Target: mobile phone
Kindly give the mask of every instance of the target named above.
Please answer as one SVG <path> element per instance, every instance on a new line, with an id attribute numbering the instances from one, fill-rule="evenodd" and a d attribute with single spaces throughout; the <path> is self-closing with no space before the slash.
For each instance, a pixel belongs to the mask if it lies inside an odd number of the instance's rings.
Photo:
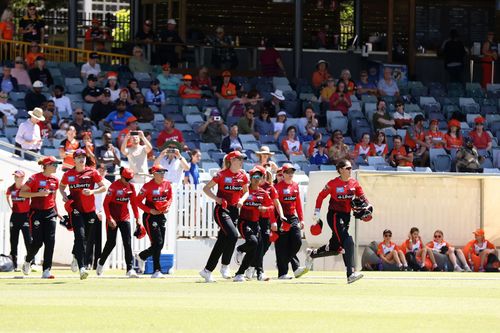
<path id="1" fill-rule="evenodd" d="M 131 130 L 130 135 L 133 136 L 139 135 L 139 132 L 137 131 L 132 131 Z"/>
<path id="2" fill-rule="evenodd" d="M 213 120 L 214 118 L 214 121 L 220 121 L 221 119 L 221 117 L 219 116 L 214 116 Z"/>
<path id="3" fill-rule="evenodd" d="M 167 148 L 167 153 L 175 153 L 175 149 L 173 148 Z"/>

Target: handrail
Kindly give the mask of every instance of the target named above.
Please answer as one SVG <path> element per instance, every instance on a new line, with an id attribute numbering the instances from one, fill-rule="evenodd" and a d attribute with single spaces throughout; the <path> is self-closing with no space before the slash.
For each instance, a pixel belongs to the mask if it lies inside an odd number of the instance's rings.
<path id="1" fill-rule="evenodd" d="M 127 65 L 131 56 L 127 55 L 105 52 L 101 52 L 90 50 L 57 46 L 46 44 L 40 44 L 41 51 L 47 60 L 55 62 L 87 62 L 90 53 L 95 52 L 101 57 L 101 62 L 113 65 Z M 29 51 L 32 42 L 27 42 L 10 40 L 0 39 L 0 60 L 12 60 L 19 56 L 25 56 Z"/>

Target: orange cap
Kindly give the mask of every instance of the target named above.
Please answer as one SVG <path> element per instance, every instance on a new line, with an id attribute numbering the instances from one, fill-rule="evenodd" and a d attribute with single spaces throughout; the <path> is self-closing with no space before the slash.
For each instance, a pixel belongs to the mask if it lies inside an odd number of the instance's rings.
<path id="1" fill-rule="evenodd" d="M 183 80 L 187 81 L 191 81 L 192 80 L 192 76 L 188 74 L 187 74 L 183 76 Z"/>
<path id="2" fill-rule="evenodd" d="M 476 230 L 472 233 L 476 236 L 483 236 L 483 238 L 485 234 L 483 229 L 478 229 Z"/>
<path id="3" fill-rule="evenodd" d="M 461 123 L 457 120 L 455 119 L 451 119 L 448 123 L 448 127 L 455 127 L 459 128 L 461 127 Z"/>
<path id="4" fill-rule="evenodd" d="M 227 70 L 226 70 L 222 72 L 222 77 L 229 77 L 231 76 L 231 72 Z"/>

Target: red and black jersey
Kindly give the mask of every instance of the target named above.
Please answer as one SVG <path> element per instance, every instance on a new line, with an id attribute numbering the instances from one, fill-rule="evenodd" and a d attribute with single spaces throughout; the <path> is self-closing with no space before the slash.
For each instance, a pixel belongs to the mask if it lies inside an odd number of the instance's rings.
<path id="1" fill-rule="evenodd" d="M 262 184 L 261 188 L 265 191 L 266 191 L 272 201 L 279 198 L 278 194 L 275 188 L 271 183 L 267 182 L 266 182 Z M 260 216 L 264 218 L 268 218 L 272 221 L 270 222 L 275 222 L 276 220 L 276 213 L 274 209 L 272 211 L 264 213 Z"/>
<path id="2" fill-rule="evenodd" d="M 240 211 L 240 219 L 246 221 L 254 222 L 258 222 L 262 214 L 267 216 L 267 215 L 274 210 L 274 207 L 271 199 L 267 192 L 261 188 L 259 188 L 256 190 L 249 189 L 249 194 L 242 207 Z M 259 206 L 263 206 L 267 208 L 265 212 L 260 213 Z"/>
<path id="3" fill-rule="evenodd" d="M 235 206 L 243 195 L 243 187 L 249 183 L 248 175 L 244 172 L 246 171 L 241 170 L 234 174 L 230 169 L 225 169 L 218 172 L 212 179 L 218 186 L 217 197 L 221 198 L 226 200 L 229 206 Z"/>
<path id="4" fill-rule="evenodd" d="M 351 212 L 351 202 L 354 197 L 360 197 L 365 195 L 362 189 L 357 180 L 351 178 L 344 182 L 339 176 L 336 179 L 330 180 L 320 193 L 318 195 L 315 208 L 320 209 L 322 205 L 323 200 L 330 194 L 329 208 L 338 212 L 349 213 Z"/>
<path id="5" fill-rule="evenodd" d="M 171 182 L 164 180 L 159 184 L 152 180 L 143 185 L 138 195 L 137 200 L 137 204 L 145 213 L 150 213 L 151 209 L 155 209 L 163 213 L 165 213 L 169 208 L 171 204 L 172 200 L 172 193 Z M 146 201 L 143 203 L 144 199 Z"/>
<path id="6" fill-rule="evenodd" d="M 103 205 L 107 220 L 113 218 L 114 222 L 127 221 L 130 219 L 128 204 L 130 202 L 135 218 L 137 219 L 139 215 L 136 200 L 136 193 L 133 184 L 129 183 L 125 184 L 119 179 L 110 185 Z"/>
<path id="7" fill-rule="evenodd" d="M 20 189 L 16 188 L 15 184 L 12 184 L 7 190 L 6 194 L 10 196 L 12 203 L 12 211 L 15 213 L 25 213 L 29 212 L 30 208 L 30 199 L 28 198 L 20 197 L 19 195 Z"/>
<path id="8" fill-rule="evenodd" d="M 75 167 L 65 172 L 61 180 L 61 184 L 69 187 L 71 197 L 74 201 L 73 208 L 80 212 L 87 213 L 95 211 L 95 199 L 94 195 L 86 196 L 81 192 L 85 189 L 91 190 L 95 188 L 95 184 L 101 183 L 102 178 L 98 171 L 89 167 L 85 167 L 83 171 L 78 172 Z"/>
<path id="9" fill-rule="evenodd" d="M 303 212 L 298 183 L 294 182 L 288 184 L 284 181 L 282 181 L 275 185 L 276 192 L 277 190 L 279 200 L 283 209 L 284 215 L 290 216 L 291 215 L 297 215 L 299 221 L 303 221 Z"/>
<path id="10" fill-rule="evenodd" d="M 55 200 L 56 192 L 59 186 L 59 180 L 55 176 L 51 176 L 47 177 L 42 173 L 38 173 L 31 176 L 27 181 L 25 185 L 30 188 L 31 193 L 37 192 L 48 191 L 49 195 L 45 197 L 35 197 L 31 198 L 30 208 L 36 210 L 48 210 L 56 207 L 56 202 Z"/>

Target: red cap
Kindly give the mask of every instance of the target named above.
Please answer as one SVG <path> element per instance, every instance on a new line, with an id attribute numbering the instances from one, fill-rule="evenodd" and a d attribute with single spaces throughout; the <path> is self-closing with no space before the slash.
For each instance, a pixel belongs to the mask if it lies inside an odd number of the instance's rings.
<path id="1" fill-rule="evenodd" d="M 146 231 L 145 227 L 141 224 L 142 225 L 137 225 L 137 227 L 134 233 L 134 236 L 139 239 L 141 239 L 146 236 Z"/>
<path id="2" fill-rule="evenodd" d="M 279 236 L 279 234 L 278 233 L 271 230 L 269 236 L 269 242 L 272 243 L 276 242 L 278 240 Z"/>
<path id="3" fill-rule="evenodd" d="M 118 73 L 114 72 L 110 71 L 112 72 L 108 72 L 107 75 L 108 80 L 113 79 L 117 80 L 118 76 Z"/>
<path id="4" fill-rule="evenodd" d="M 154 165 L 149 169 L 149 173 L 151 174 L 161 171 L 159 172 L 164 171 L 162 172 L 168 171 L 159 165 Z"/>
<path id="5" fill-rule="evenodd" d="M 461 123 L 457 120 L 455 119 L 451 119 L 448 123 L 448 127 L 455 127 L 459 128 L 461 127 Z"/>
<path id="6" fill-rule="evenodd" d="M 69 200 L 65 202 L 64 207 L 67 213 L 70 214 L 73 212 L 73 208 L 72 206 L 74 201 L 73 200 Z"/>
<path id="7" fill-rule="evenodd" d="M 49 157 L 44 157 L 44 158 L 38 161 L 39 166 L 40 165 L 44 165 L 55 164 L 59 164 L 63 163 L 59 161 L 53 156 L 47 156 Z"/>
<path id="8" fill-rule="evenodd" d="M 246 155 L 244 154 L 240 151 L 235 150 L 227 154 L 225 158 L 229 161 L 234 158 L 237 158 L 246 159 Z"/>
<path id="9" fill-rule="evenodd" d="M 134 171 L 128 168 L 122 168 L 120 171 L 120 176 L 121 176 L 126 179 L 132 179 L 134 176 Z"/>
<path id="10" fill-rule="evenodd" d="M 310 230 L 311 234 L 315 236 L 321 234 L 322 230 L 323 223 L 320 219 L 317 224 L 311 225 Z"/>
<path id="11" fill-rule="evenodd" d="M 478 229 L 476 230 L 472 233 L 476 236 L 483 236 L 484 238 L 485 233 L 483 229 Z"/>
<path id="12" fill-rule="evenodd" d="M 19 177 L 24 177 L 25 175 L 24 171 L 20 170 L 15 170 L 17 171 L 14 171 L 13 175 Z"/>
<path id="13" fill-rule="evenodd" d="M 276 174 L 283 174 L 283 170 L 282 167 L 281 167 L 277 169 Z"/>
<path id="14" fill-rule="evenodd" d="M 83 149 L 82 148 L 78 148 L 78 149 L 74 151 L 73 156 L 75 158 L 77 156 L 83 155 L 87 156 L 87 152 Z"/>
<path id="15" fill-rule="evenodd" d="M 222 72 L 222 77 L 229 77 L 231 76 L 231 72 L 226 70 Z"/>
<path id="16" fill-rule="evenodd" d="M 188 74 L 187 74 L 183 76 L 183 80 L 190 81 L 192 80 L 192 76 Z"/>
<path id="17" fill-rule="evenodd" d="M 474 121 L 477 124 L 484 124 L 485 120 L 482 116 L 479 116 L 475 118 Z"/>
<path id="18" fill-rule="evenodd" d="M 438 125 L 439 124 L 439 120 L 437 119 L 432 119 L 430 122 L 431 126 L 433 124 L 437 124 Z"/>
<path id="19" fill-rule="evenodd" d="M 286 163 L 284 164 L 283 164 L 281 168 L 283 173 L 284 172 L 285 172 L 289 170 L 293 170 L 296 171 L 296 168 L 290 163 Z"/>
<path id="20" fill-rule="evenodd" d="M 163 65 L 162 64 L 162 69 L 165 70 L 169 70 L 170 69 L 170 65 L 171 64 L 167 63 Z"/>
<path id="21" fill-rule="evenodd" d="M 251 176 L 256 173 L 258 173 L 256 172 L 263 174 L 261 175 L 265 175 L 266 173 L 266 172 L 265 168 L 259 165 L 255 166 L 254 167 L 254 168 L 249 171 L 250 176 Z"/>
<path id="22" fill-rule="evenodd" d="M 139 121 L 138 120 L 135 116 L 130 116 L 132 117 L 127 118 L 126 123 L 129 124 L 135 122 Z"/>

